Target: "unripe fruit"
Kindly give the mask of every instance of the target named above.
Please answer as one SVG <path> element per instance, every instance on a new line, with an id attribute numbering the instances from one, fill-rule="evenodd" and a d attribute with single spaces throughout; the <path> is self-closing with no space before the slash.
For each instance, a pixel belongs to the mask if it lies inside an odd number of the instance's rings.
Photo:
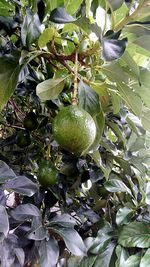
<path id="1" fill-rule="evenodd" d="M 55 118 L 52 127 L 54 139 L 57 141 L 60 146 L 68 151 L 72 152 L 76 154 L 80 154 L 87 151 L 94 141 L 96 134 L 96 126 L 94 121 L 90 114 L 83 109 L 77 106 L 68 106 L 63 108 L 62 108 Z"/>
<path id="2" fill-rule="evenodd" d="M 42 160 L 39 166 L 39 170 L 37 178 L 40 184 L 43 186 L 49 187 L 54 185 L 57 181 L 57 176 L 58 172 L 56 168 L 50 160 L 43 159 L 45 160 Z"/>

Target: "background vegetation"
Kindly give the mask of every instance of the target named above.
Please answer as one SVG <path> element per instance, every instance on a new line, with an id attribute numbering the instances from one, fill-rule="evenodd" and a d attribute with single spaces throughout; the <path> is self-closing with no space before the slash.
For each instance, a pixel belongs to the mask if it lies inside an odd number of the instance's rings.
<path id="1" fill-rule="evenodd" d="M 150 266 L 150 167 L 150 92 L 149 88 L 150 80 L 149 62 L 150 52 L 150 7 L 149 0 L 130 1 L 116 0 L 112 1 L 98 0 L 32 0 L 0 0 L 0 148 L 0 261 L 1 267 L 17 267 L 38 265 L 42 267 L 84 267 L 145 267 Z M 74 96 L 78 101 L 78 105 L 91 114 L 95 121 L 97 129 L 97 135 L 94 143 L 87 154 L 77 156 L 61 148 L 53 138 L 52 129 L 52 123 L 60 108 L 71 104 Z M 45 157 L 50 159 L 57 170 L 57 182 L 49 187 L 41 186 L 37 179 L 39 171 L 39 164 Z M 24 120 L 29 112 L 31 124 L 27 126 Z M 76 80 L 79 84 L 76 93 Z"/>

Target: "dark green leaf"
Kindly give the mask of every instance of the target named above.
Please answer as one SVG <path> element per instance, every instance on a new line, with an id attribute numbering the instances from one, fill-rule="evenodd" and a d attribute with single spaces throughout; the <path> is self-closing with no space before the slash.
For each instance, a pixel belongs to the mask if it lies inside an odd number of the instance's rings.
<path id="1" fill-rule="evenodd" d="M 41 267 L 54 267 L 56 264 L 58 260 L 59 256 L 59 249 L 57 241 L 51 237 L 50 236 L 48 241 L 45 240 L 41 241 L 39 249 L 40 261 L 40 263 Z"/>
<path id="2" fill-rule="evenodd" d="M 124 208 L 120 208 L 117 213 L 116 216 L 116 221 L 117 225 L 128 224 L 126 223 L 130 222 L 131 219 L 134 213 L 133 210 L 126 207 L 122 207 Z"/>
<path id="3" fill-rule="evenodd" d="M 123 248 L 123 247 L 119 245 L 116 247 L 116 251 L 115 251 L 117 256 L 116 267 L 120 267 L 124 266 L 125 261 L 126 261 L 129 256 L 129 255 L 128 251 Z"/>
<path id="4" fill-rule="evenodd" d="M 76 230 L 68 228 L 69 229 L 65 228 L 55 227 L 53 225 L 52 229 L 53 229 L 63 238 L 65 243 L 67 247 L 71 252 L 72 253 L 77 256 L 85 256 L 86 254 L 86 248 L 82 239 Z"/>
<path id="5" fill-rule="evenodd" d="M 109 191 L 112 192 L 125 192 L 131 195 L 132 195 L 130 190 L 121 180 L 117 179 L 112 179 L 104 183 L 105 188 Z"/>
<path id="6" fill-rule="evenodd" d="M 147 249 L 146 253 L 144 255 L 141 260 L 139 267 L 146 267 L 150 266 L 150 249 Z"/>
<path id="7" fill-rule="evenodd" d="M 110 243 L 106 250 L 100 253 L 96 259 L 95 263 L 94 263 L 93 267 L 101 267 L 99 266 L 108 267 L 113 267 L 115 266 L 111 264 L 111 261 L 112 259 L 115 246 L 115 244 L 111 242 Z"/>
<path id="8" fill-rule="evenodd" d="M 26 221 L 24 220 L 29 219 L 35 216 L 36 217 L 40 217 L 41 215 L 41 214 L 38 208 L 32 204 L 24 204 L 20 205 L 11 211 L 11 214 L 14 219 L 20 221 Z"/>
<path id="9" fill-rule="evenodd" d="M 75 226 L 76 222 L 74 218 L 68 214 L 64 214 L 62 215 L 58 215 L 54 217 L 54 218 L 50 220 L 49 224 L 50 226 L 53 225 L 58 225 L 64 227 L 69 227 L 73 228 Z"/>
<path id="10" fill-rule="evenodd" d="M 4 188 L 6 189 L 10 189 L 21 194 L 26 195 L 30 197 L 38 190 L 38 188 L 37 184 L 32 182 L 31 180 L 24 176 L 19 176 L 16 178 L 12 179 L 9 181 L 5 183 Z"/>
<path id="11" fill-rule="evenodd" d="M 50 16 L 50 20 L 56 23 L 60 23 L 61 24 L 74 22 L 77 19 L 75 19 L 70 15 L 67 13 L 63 7 L 57 7 L 59 8 L 55 8 L 51 13 Z"/>
<path id="12" fill-rule="evenodd" d="M 108 61 L 112 61 L 121 57 L 123 54 L 126 48 L 127 44 L 127 38 L 121 39 L 123 40 L 118 40 L 118 34 L 116 33 L 115 32 L 115 37 L 112 33 L 112 31 L 110 35 L 108 34 L 111 32 L 108 32 L 102 39 L 102 49 L 103 47 L 102 55 L 104 59 L 104 60 Z M 120 36 L 120 31 L 119 33 Z"/>
<path id="13" fill-rule="evenodd" d="M 28 12 L 24 19 L 24 21 L 21 30 L 21 38 L 23 45 L 24 46 L 28 48 L 37 40 L 40 35 L 42 30 L 41 25 L 41 23 L 39 19 L 39 16 L 36 14 L 33 15 L 29 9 Z"/>
<path id="14" fill-rule="evenodd" d="M 99 97 L 97 93 L 93 90 L 86 84 L 82 81 L 81 80 L 78 86 L 78 90 L 79 106 L 84 109 L 89 113 L 90 113 L 92 117 L 93 117 L 99 113 L 100 111 L 100 106 Z"/>
<path id="15" fill-rule="evenodd" d="M 120 244 L 125 247 L 134 247 L 145 248 L 149 248 L 150 232 L 149 224 L 142 222 L 132 222 L 132 223 L 125 225 L 121 231 L 119 235 L 119 241 L 118 239 L 119 244 Z"/>
<path id="16" fill-rule="evenodd" d="M 124 266 L 129 267 L 139 267 L 140 261 L 141 260 L 141 256 L 139 255 L 132 255 L 125 261 L 124 265 L 125 264 Z"/>
<path id="17" fill-rule="evenodd" d="M 9 230 L 9 224 L 8 215 L 6 210 L 4 206 L 0 205 L 0 242 L 2 242 L 7 235 Z"/>
<path id="18" fill-rule="evenodd" d="M 19 75 L 20 70 L 19 61 L 18 57 L 10 56 L 2 56 L 4 57 L 0 57 L 0 110 L 2 110 L 4 106 L 14 91 L 16 87 Z"/>
<path id="19" fill-rule="evenodd" d="M 4 183 L 6 181 L 10 179 L 12 179 L 16 178 L 16 176 L 12 169 L 4 162 L 1 160 L 0 161 L 0 183 Z"/>

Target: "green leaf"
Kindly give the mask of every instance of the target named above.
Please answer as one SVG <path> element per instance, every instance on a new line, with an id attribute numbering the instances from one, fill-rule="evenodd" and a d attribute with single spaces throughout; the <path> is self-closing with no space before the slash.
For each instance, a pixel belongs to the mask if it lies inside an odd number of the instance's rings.
<path id="1" fill-rule="evenodd" d="M 111 242 L 110 243 L 108 247 L 107 247 L 105 251 L 101 252 L 96 259 L 95 263 L 94 263 L 93 267 L 101 267 L 99 266 L 106 267 L 110 267 L 115 266 L 111 264 L 112 256 L 113 258 L 113 253 L 115 248 L 115 244 Z"/>
<path id="2" fill-rule="evenodd" d="M 77 11 L 81 4 L 82 4 L 83 0 L 75 0 L 77 1 L 71 0 L 64 0 L 64 5 L 66 10 L 69 14 L 73 14 Z"/>
<path id="3" fill-rule="evenodd" d="M 110 241 L 112 237 L 112 229 L 109 225 L 105 225 L 105 226 L 101 228 L 98 232 L 97 236 L 94 241 L 93 239 L 92 245 L 88 248 L 88 253 L 97 254 L 98 254 L 106 249 L 106 248 L 110 242 Z"/>
<path id="4" fill-rule="evenodd" d="M 139 255 L 132 255 L 125 261 L 124 266 L 127 267 L 139 267 L 140 262 L 141 258 L 141 256 Z"/>
<path id="5" fill-rule="evenodd" d="M 102 40 L 102 56 L 104 59 L 105 60 L 109 62 L 119 58 L 122 56 L 126 48 L 127 44 L 127 38 L 121 39 L 123 40 L 118 40 L 118 38 L 117 33 L 113 34 L 112 31 L 108 31 Z M 120 33 L 119 31 L 118 36 Z M 110 32 L 110 36 L 109 34 Z M 117 39 L 116 37 L 117 35 Z"/>
<path id="6" fill-rule="evenodd" d="M 149 224 L 142 222 L 132 222 L 132 223 L 125 225 L 121 231 L 119 235 L 118 243 L 125 247 L 134 247 L 145 248 L 149 248 L 150 233 L 150 229 Z"/>
<path id="7" fill-rule="evenodd" d="M 126 207 L 122 207 L 124 208 L 120 208 L 117 213 L 116 216 L 116 221 L 117 225 L 127 224 L 131 219 L 134 213 L 133 210 Z"/>
<path id="8" fill-rule="evenodd" d="M 150 132 L 150 109 L 149 109 L 145 107 L 143 107 L 141 120 L 143 128 L 148 131 Z"/>
<path id="9" fill-rule="evenodd" d="M 0 160 L 0 184 L 5 182 L 6 181 L 10 179 L 16 178 L 16 176 L 13 170 L 4 162 Z"/>
<path id="10" fill-rule="evenodd" d="M 67 247 L 70 251 L 72 253 L 77 256 L 85 256 L 86 254 L 86 248 L 82 239 L 78 233 L 75 229 L 65 228 L 53 226 L 52 229 L 58 233 L 64 240 L 65 243 Z"/>
<path id="11" fill-rule="evenodd" d="M 43 267 L 52 267 L 56 266 L 59 256 L 59 249 L 57 241 L 51 237 L 50 236 L 48 241 L 45 240 L 41 241 L 39 249 L 40 261 L 40 266 Z"/>
<path id="12" fill-rule="evenodd" d="M 148 35 L 143 35 L 141 36 L 134 41 L 135 44 L 142 47 L 143 48 L 149 51 L 150 51 L 150 45 L 149 47 L 150 40 L 150 36 Z"/>
<path id="13" fill-rule="evenodd" d="M 27 238 L 30 239 L 38 241 L 42 240 L 46 238 L 47 238 L 48 234 L 48 233 L 47 229 L 43 226 L 42 222 L 41 217 L 33 217 L 32 224 L 30 231 L 27 235 Z"/>
<path id="14" fill-rule="evenodd" d="M 77 19 L 75 19 L 70 15 L 67 13 L 63 7 L 59 7 L 57 8 L 56 8 L 52 11 L 50 15 L 50 19 L 51 21 L 59 24 L 59 23 L 62 24 L 74 22 Z"/>
<path id="15" fill-rule="evenodd" d="M 84 109 L 89 113 L 90 113 L 92 117 L 93 117 L 99 113 L 100 111 L 100 103 L 98 94 L 93 90 L 86 84 L 82 81 L 81 80 L 78 86 L 78 92 L 79 106 Z"/>
<path id="16" fill-rule="evenodd" d="M 55 40 L 53 41 L 59 44 L 61 43 L 60 36 L 60 35 L 54 27 L 50 27 L 52 28 L 46 28 L 40 36 L 38 42 L 39 46 L 42 47 L 46 46 L 47 43 L 53 40 Z"/>
<path id="17" fill-rule="evenodd" d="M 37 96 L 42 100 L 40 101 L 52 100 L 56 99 L 58 96 L 62 91 L 64 87 L 65 83 L 66 77 L 63 78 L 49 79 L 42 82 L 38 84 L 36 88 L 36 92 Z"/>
<path id="18" fill-rule="evenodd" d="M 25 221 L 27 219 L 33 218 L 34 216 L 36 217 L 40 217 L 41 215 L 40 211 L 39 210 L 35 205 L 31 204 L 24 204 L 20 205 L 13 209 L 11 212 L 12 217 L 16 220 L 21 221 Z"/>
<path id="19" fill-rule="evenodd" d="M 34 14 L 34 15 L 29 11 L 25 17 L 23 23 L 21 30 L 21 39 L 24 46 L 30 48 L 31 45 L 38 39 L 40 35 L 42 30 L 41 23 L 37 14 Z"/>
<path id="20" fill-rule="evenodd" d="M 73 228 L 75 226 L 76 222 L 74 218 L 68 214 L 61 214 L 63 215 L 58 215 L 54 217 L 54 218 L 50 220 L 49 224 L 50 226 L 54 225 L 58 225 L 62 227 L 69 227 Z"/>
<path id="21" fill-rule="evenodd" d="M 146 187 L 145 199 L 145 203 L 149 205 L 150 205 L 150 182 L 147 182 Z"/>
<path id="22" fill-rule="evenodd" d="M 13 191 L 21 194 L 24 195 L 31 197 L 33 195 L 37 192 L 38 188 L 37 184 L 32 182 L 30 179 L 24 176 L 17 176 L 17 177 L 8 181 L 4 184 L 3 188 L 7 190 L 11 190 Z"/>
<path id="23" fill-rule="evenodd" d="M 52 0 L 45 0 L 46 4 L 46 8 L 47 14 L 50 10 L 51 11 L 56 8 L 64 5 L 64 0 L 54 0 L 56 1 Z"/>
<path id="24" fill-rule="evenodd" d="M 101 67 L 101 71 L 109 78 L 109 80 L 116 83 L 117 82 L 124 82 L 128 84 L 128 81 L 130 77 L 121 67 L 119 63 L 116 61 L 113 62 L 105 64 Z"/>
<path id="25" fill-rule="evenodd" d="M 0 242 L 2 242 L 7 235 L 9 230 L 9 224 L 8 215 L 6 210 L 4 206 L 0 205 Z"/>
<path id="26" fill-rule="evenodd" d="M 147 249 L 146 253 L 144 255 L 141 260 L 139 267 L 146 267 L 150 266 L 150 249 Z"/>
<path id="27" fill-rule="evenodd" d="M 136 62 L 135 62 L 133 58 L 128 51 L 125 51 L 120 60 L 121 61 L 125 62 L 127 66 L 135 75 L 138 80 L 140 77 L 140 72 L 139 67 Z"/>
<path id="28" fill-rule="evenodd" d="M 15 8 L 15 6 L 7 1 L 5 0 L 1 0 L 0 3 L 0 16 L 10 16 L 10 12 L 13 12 Z"/>
<path id="29" fill-rule="evenodd" d="M 132 195 L 131 191 L 130 190 L 121 180 L 117 179 L 112 179 L 104 183 L 104 185 L 107 191 L 108 190 L 110 192 L 125 192 L 131 195 Z"/>
<path id="30" fill-rule="evenodd" d="M 119 113 L 121 106 L 121 102 L 120 95 L 119 97 L 116 93 L 112 92 L 109 90 L 109 95 L 110 93 L 113 107 L 113 113 L 115 114 Z"/>
<path id="31" fill-rule="evenodd" d="M 116 252 L 115 250 L 117 257 L 116 266 L 114 267 L 120 267 L 124 266 L 125 261 L 126 261 L 129 256 L 129 255 L 128 251 L 124 249 L 124 248 L 119 245 L 116 247 Z"/>
<path id="32" fill-rule="evenodd" d="M 132 91 L 132 89 L 127 86 L 128 85 L 122 83 L 118 83 L 118 88 L 117 86 L 120 95 L 121 97 L 125 102 L 129 109 L 131 109 L 134 114 L 140 117 L 141 116 L 142 108 L 142 102 L 140 98 L 136 93 Z"/>
<path id="33" fill-rule="evenodd" d="M 19 61 L 18 57 L 10 56 L 2 56 L 4 57 L 0 57 L 0 110 L 2 110 L 4 106 L 7 102 L 13 93 L 16 87 L 18 80 L 20 70 Z"/>

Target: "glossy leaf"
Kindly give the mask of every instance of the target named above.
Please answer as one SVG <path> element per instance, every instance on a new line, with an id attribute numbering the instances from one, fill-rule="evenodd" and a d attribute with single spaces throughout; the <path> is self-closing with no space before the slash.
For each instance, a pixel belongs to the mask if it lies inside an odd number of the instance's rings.
<path id="1" fill-rule="evenodd" d="M 77 256 L 85 256 L 86 254 L 86 248 L 82 239 L 76 230 L 68 228 L 59 228 L 55 226 L 55 228 L 53 225 L 53 229 L 63 238 L 66 245 L 70 252 Z"/>
<path id="2" fill-rule="evenodd" d="M 126 192 L 131 195 L 132 195 L 130 190 L 121 180 L 117 179 L 112 179 L 104 183 L 105 188 L 109 191 L 112 192 Z"/>
<path id="3" fill-rule="evenodd" d="M 7 212 L 4 206 L 0 205 L 0 242 L 2 242 L 7 235 L 9 230 L 9 221 Z"/>
<path id="4" fill-rule="evenodd" d="M 58 260 L 59 254 L 59 249 L 58 244 L 56 240 L 50 237 L 49 236 L 49 240 L 47 241 L 45 240 L 41 241 L 39 249 L 40 261 L 40 263 L 41 267 L 54 267 L 56 264 Z"/>
<path id="5" fill-rule="evenodd" d="M 2 110 L 4 106 L 7 102 L 13 93 L 16 87 L 19 75 L 20 69 L 19 63 L 18 61 L 18 57 L 8 56 L 2 56 L 4 57 L 0 57 L 0 110 Z"/>
<path id="6" fill-rule="evenodd" d="M 4 183 L 6 181 L 10 179 L 12 179 L 16 178 L 16 176 L 14 172 L 4 161 L 0 160 L 0 183 Z"/>
<path id="7" fill-rule="evenodd" d="M 130 222 L 131 219 L 133 215 L 133 210 L 126 207 L 122 207 L 124 208 L 120 208 L 117 213 L 116 216 L 116 222 L 118 225 L 127 224 L 129 222 Z"/>
<path id="8" fill-rule="evenodd" d="M 64 87 L 65 83 L 66 76 L 65 78 L 61 78 L 51 79 L 46 80 L 41 83 L 38 84 L 36 88 L 36 93 L 39 98 L 43 101 L 56 99 L 59 94 L 60 94 Z"/>
<path id="9" fill-rule="evenodd" d="M 150 264 L 150 249 L 147 249 L 146 253 L 144 255 L 141 259 L 141 261 L 139 267 L 148 267 Z"/>
<path id="10" fill-rule="evenodd" d="M 12 179 L 9 181 L 5 183 L 4 187 L 5 189 L 9 189 L 10 191 L 10 189 L 15 192 L 17 192 L 23 195 L 29 196 L 30 197 L 37 192 L 38 188 L 37 184 L 32 182 L 31 180 L 24 176 L 19 176 L 16 178 Z"/>
<path id="11" fill-rule="evenodd" d="M 73 14 L 77 11 L 81 4 L 82 4 L 83 0 L 76 0 L 78 1 L 70 0 L 64 0 L 64 5 L 66 10 L 69 14 Z"/>
<path id="12" fill-rule="evenodd" d="M 100 106 L 99 97 L 97 93 L 90 87 L 82 81 L 81 80 L 78 86 L 78 90 L 79 106 L 84 109 L 93 116 L 94 116 L 100 112 Z"/>
<path id="13" fill-rule="evenodd" d="M 124 263 L 126 267 L 139 267 L 140 262 L 141 258 L 141 256 L 139 255 L 132 255 L 124 262 L 126 263 Z"/>
<path id="14" fill-rule="evenodd" d="M 75 19 L 70 15 L 67 13 L 63 7 L 57 7 L 59 8 L 55 8 L 51 13 L 50 16 L 50 20 L 54 22 L 59 24 L 59 23 L 61 24 L 74 22 L 77 19 Z"/>
<path id="15" fill-rule="evenodd" d="M 112 267 L 111 260 L 113 256 L 113 254 L 115 247 L 115 243 L 114 245 L 111 241 L 109 245 L 105 250 L 106 251 L 101 252 L 96 259 L 95 263 L 94 263 L 93 267 L 97 267 L 101 266 L 106 267 Z"/>
<path id="16" fill-rule="evenodd" d="M 119 235 L 119 241 L 118 239 L 119 244 L 120 244 L 125 247 L 134 247 L 145 248 L 149 248 L 149 244 L 150 234 L 149 224 L 142 222 L 132 222 L 132 223 L 125 225 L 121 231 Z"/>
<path id="17" fill-rule="evenodd" d="M 19 205 L 19 206 L 12 210 L 11 214 L 14 219 L 20 221 L 25 221 L 27 219 L 31 218 L 35 216 L 36 217 L 40 217 L 41 215 L 41 214 L 39 210 L 35 205 L 31 204 L 21 204 L 23 205 Z"/>

